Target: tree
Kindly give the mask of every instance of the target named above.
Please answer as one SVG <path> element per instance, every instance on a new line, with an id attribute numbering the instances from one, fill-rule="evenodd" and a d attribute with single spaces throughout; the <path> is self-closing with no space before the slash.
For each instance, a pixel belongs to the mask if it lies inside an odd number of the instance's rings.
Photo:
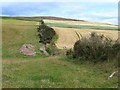
<path id="1" fill-rule="evenodd" d="M 38 29 L 37 27 L 38 32 L 39 40 L 40 38 L 39 43 L 43 44 L 42 45 L 40 49 L 40 51 L 42 51 L 45 55 L 49 55 L 46 50 L 46 44 L 49 44 L 54 43 L 54 38 L 56 34 L 53 28 L 50 27 L 45 24 L 43 20 L 40 20 L 39 25 Z"/>
<path id="2" fill-rule="evenodd" d="M 56 34 L 53 28 L 50 27 L 45 24 L 43 20 L 40 20 L 40 24 L 38 28 L 37 27 L 38 31 L 38 34 L 40 41 L 38 42 L 46 45 L 47 43 L 50 44 L 53 40 L 53 38 Z"/>

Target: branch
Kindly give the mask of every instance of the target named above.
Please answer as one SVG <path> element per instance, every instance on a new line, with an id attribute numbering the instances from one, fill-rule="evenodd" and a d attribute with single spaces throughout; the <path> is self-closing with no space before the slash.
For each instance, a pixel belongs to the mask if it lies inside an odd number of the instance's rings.
<path id="1" fill-rule="evenodd" d="M 109 79 L 113 77 L 117 72 L 118 74 L 118 71 L 114 71 L 108 78 Z"/>

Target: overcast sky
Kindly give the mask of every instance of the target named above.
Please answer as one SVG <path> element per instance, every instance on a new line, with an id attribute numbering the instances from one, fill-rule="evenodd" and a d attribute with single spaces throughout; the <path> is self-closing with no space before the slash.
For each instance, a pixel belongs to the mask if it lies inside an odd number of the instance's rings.
<path id="1" fill-rule="evenodd" d="M 76 2 L 71 0 L 72 1 L 67 2 L 63 0 L 61 0 L 61 2 L 54 0 L 47 0 L 42 1 L 34 0 L 24 0 L 24 3 L 23 1 L 11 0 L 9 2 L 6 0 L 2 0 L 2 12 L 1 14 L 5 16 L 55 16 L 69 18 L 81 19 L 84 20 L 96 22 L 103 22 L 108 23 L 117 24 L 118 12 L 118 0 L 102 0 L 98 1 L 94 0 L 76 0 Z"/>

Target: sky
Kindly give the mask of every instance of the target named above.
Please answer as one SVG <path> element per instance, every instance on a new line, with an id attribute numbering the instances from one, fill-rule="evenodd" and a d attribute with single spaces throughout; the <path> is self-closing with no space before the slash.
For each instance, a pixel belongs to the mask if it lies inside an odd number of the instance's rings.
<path id="1" fill-rule="evenodd" d="M 113 24 L 118 24 L 118 0 L 85 0 L 78 0 L 74 1 L 70 0 L 68 3 L 68 0 L 67 1 L 67 2 L 64 0 L 59 1 L 55 0 L 43 0 L 45 1 L 39 0 L 24 0 L 24 2 L 22 1 L 13 0 L 9 0 L 9 2 L 6 0 L 2 0 L 2 11 L 1 15 L 4 16 L 54 16 L 59 17 L 70 18 L 84 20 L 94 22 L 101 22 Z"/>

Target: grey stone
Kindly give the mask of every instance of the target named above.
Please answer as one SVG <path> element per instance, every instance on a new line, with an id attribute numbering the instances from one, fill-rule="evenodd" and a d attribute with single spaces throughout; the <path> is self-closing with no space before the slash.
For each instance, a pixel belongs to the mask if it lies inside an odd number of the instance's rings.
<path id="1" fill-rule="evenodd" d="M 33 45 L 29 44 L 23 44 L 21 48 L 20 49 L 20 53 L 25 54 L 23 55 L 35 56 L 36 55 L 35 48 Z"/>
<path id="2" fill-rule="evenodd" d="M 47 51 L 46 50 L 45 45 L 41 45 L 40 49 L 39 49 L 44 55 L 48 56 L 49 55 Z"/>

